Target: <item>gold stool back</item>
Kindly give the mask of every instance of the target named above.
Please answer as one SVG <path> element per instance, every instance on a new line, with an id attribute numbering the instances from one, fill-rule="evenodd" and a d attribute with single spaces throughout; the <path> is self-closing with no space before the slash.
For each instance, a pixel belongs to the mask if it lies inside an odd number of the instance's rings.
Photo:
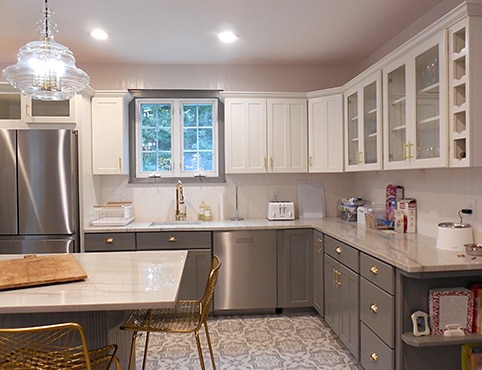
<path id="1" fill-rule="evenodd" d="M 217 280 L 219 268 L 222 266 L 218 256 L 213 256 L 211 263 L 210 271 L 203 296 L 198 300 L 178 300 L 173 308 L 163 309 L 155 309 L 133 310 L 126 323 L 120 328 L 124 330 L 133 331 L 129 369 L 133 369 L 137 336 L 138 332 L 146 332 L 146 339 L 144 351 L 143 366 L 142 368 L 145 369 L 149 338 L 149 332 L 189 333 L 193 332 L 195 335 L 198 354 L 200 358 L 201 368 L 204 370 L 205 366 L 199 336 L 199 330 L 204 326 L 212 363 L 214 370 L 216 369 L 212 347 L 208 329 L 207 321 Z"/>
<path id="2" fill-rule="evenodd" d="M 89 351 L 83 329 L 78 323 L 64 323 L 59 324 L 35 327 L 0 329 L 0 369 L 33 369 L 37 370 L 44 369 L 71 369 L 108 370 L 114 360 L 116 368 L 120 369 L 120 363 L 116 356 L 117 346 L 112 345 Z"/>

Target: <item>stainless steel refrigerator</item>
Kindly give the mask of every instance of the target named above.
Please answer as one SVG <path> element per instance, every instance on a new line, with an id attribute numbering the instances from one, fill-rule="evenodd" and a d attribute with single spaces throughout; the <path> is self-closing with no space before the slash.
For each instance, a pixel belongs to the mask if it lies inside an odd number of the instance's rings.
<path id="1" fill-rule="evenodd" d="M 79 251 L 79 231 L 78 138 L 77 131 L 66 129 L 30 129 L 20 130 L 0 129 L 0 254 L 25 253 L 62 253 Z"/>

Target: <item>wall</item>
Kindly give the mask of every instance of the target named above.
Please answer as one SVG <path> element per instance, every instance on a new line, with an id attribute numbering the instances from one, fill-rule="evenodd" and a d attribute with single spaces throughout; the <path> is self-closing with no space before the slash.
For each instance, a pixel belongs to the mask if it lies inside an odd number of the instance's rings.
<path id="1" fill-rule="evenodd" d="M 228 219 L 234 215 L 234 201 L 235 185 L 239 187 L 240 216 L 246 218 L 265 218 L 266 204 L 276 190 L 279 199 L 297 201 L 296 184 L 298 180 L 307 180 L 322 183 L 324 187 L 326 214 L 332 216 L 336 215 L 336 201 L 344 196 L 358 196 L 383 204 L 386 184 L 390 183 L 404 185 L 406 197 L 416 197 L 418 205 L 418 232 L 435 238 L 437 231 L 437 223 L 445 221 L 458 221 L 457 211 L 466 205 L 465 199 L 471 198 L 476 201 L 475 215 L 465 220 L 474 226 L 476 241 L 482 241 L 482 186 L 482 169 L 434 169 L 334 174 L 228 175 L 225 184 L 202 186 L 186 184 L 185 191 L 189 219 L 195 219 L 199 203 L 203 200 L 213 208 L 214 218 Z M 405 41 L 460 2 L 456 0 L 447 0 L 427 14 L 361 64 L 355 68 L 344 68 L 309 66 L 189 66 L 87 65 L 81 66 L 92 76 L 92 86 L 98 89 L 156 88 L 177 89 L 223 89 L 229 91 L 281 91 L 304 92 L 340 86 L 371 64 Z M 114 198 L 134 201 L 137 221 L 162 221 L 174 219 L 174 185 L 143 186 L 127 184 L 127 176 L 89 176 L 90 153 L 84 155 L 84 204 L 86 208 L 95 203 L 102 203 Z M 84 220 L 88 223 L 88 212 Z M 88 150 L 88 142 L 83 149 Z"/>

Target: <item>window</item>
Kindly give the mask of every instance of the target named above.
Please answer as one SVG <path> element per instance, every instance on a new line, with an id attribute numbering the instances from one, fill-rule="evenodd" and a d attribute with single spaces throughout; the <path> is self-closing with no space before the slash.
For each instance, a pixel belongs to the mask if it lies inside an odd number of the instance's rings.
<path id="1" fill-rule="evenodd" d="M 224 166 L 219 165 L 221 155 L 219 114 L 220 110 L 218 99 L 212 97 L 172 98 L 135 97 L 133 103 L 134 111 L 130 110 L 131 118 L 131 157 L 135 156 L 135 160 L 131 160 L 131 182 L 161 182 L 181 178 L 185 181 L 187 179 L 200 180 L 223 181 L 223 175 Z M 136 168 L 133 172 L 132 165 Z"/>

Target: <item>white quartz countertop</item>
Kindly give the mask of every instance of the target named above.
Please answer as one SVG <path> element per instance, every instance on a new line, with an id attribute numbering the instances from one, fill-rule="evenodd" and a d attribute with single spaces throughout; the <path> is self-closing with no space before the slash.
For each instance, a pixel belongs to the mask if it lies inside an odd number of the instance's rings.
<path id="1" fill-rule="evenodd" d="M 354 222 L 346 222 L 338 218 L 331 217 L 320 219 L 300 219 L 292 221 L 271 221 L 264 219 L 233 221 L 229 220 L 206 222 L 172 222 L 148 223 L 136 222 L 123 227 L 89 227 L 84 231 L 89 233 L 98 232 L 135 232 L 158 231 L 221 231 L 225 230 L 313 228 L 342 241 L 372 256 L 380 259 L 408 273 L 482 270 L 482 257 L 474 257 L 465 255 L 464 251 L 444 251 L 436 248 L 436 239 L 419 234 L 403 234 L 392 231 L 384 231 L 368 229 Z"/>
<path id="2" fill-rule="evenodd" d="M 34 287 L 0 291 L 0 314 L 15 313 L 62 312 L 128 310 L 142 308 L 159 308 L 172 306 L 177 297 L 179 286 L 187 255 L 187 251 L 175 251 L 110 252 L 96 253 L 82 253 L 74 255 L 88 276 L 86 280 L 82 281 Z M 4 260 L 23 257 L 20 255 L 0 255 L 0 259 Z"/>

